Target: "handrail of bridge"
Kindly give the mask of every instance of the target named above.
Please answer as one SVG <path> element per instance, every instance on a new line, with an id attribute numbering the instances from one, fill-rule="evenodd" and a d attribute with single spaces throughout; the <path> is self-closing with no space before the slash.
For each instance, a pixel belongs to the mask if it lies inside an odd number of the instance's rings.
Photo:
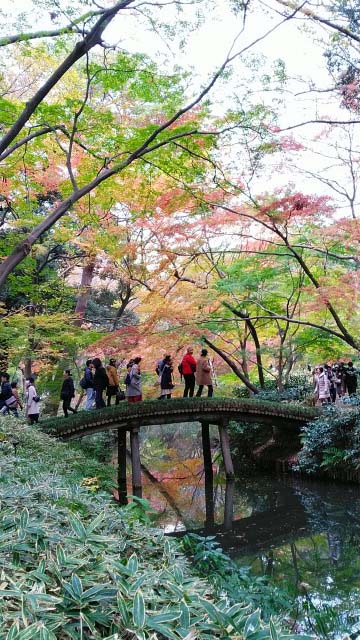
<path id="1" fill-rule="evenodd" d="M 200 415 L 205 423 L 207 415 L 219 414 L 232 420 L 236 419 L 236 414 L 258 415 L 261 422 L 261 416 L 278 418 L 283 420 L 287 418 L 292 421 L 301 424 L 311 421 L 320 415 L 320 409 L 292 403 L 277 403 L 249 398 L 250 399 L 232 399 L 217 396 L 210 398 L 174 398 L 170 400 L 147 400 L 137 403 L 131 403 L 123 402 L 118 405 L 90 411 L 81 411 L 67 418 L 55 417 L 40 422 L 41 429 L 58 436 L 70 436 L 71 432 L 75 436 L 77 432 L 82 435 L 86 435 L 86 427 L 90 430 L 99 430 L 111 428 L 112 423 L 115 429 L 118 425 L 135 424 L 146 424 L 146 418 L 153 419 L 158 417 L 160 425 L 164 417 L 184 415 L 184 421 L 188 421 L 191 416 L 198 420 Z"/>

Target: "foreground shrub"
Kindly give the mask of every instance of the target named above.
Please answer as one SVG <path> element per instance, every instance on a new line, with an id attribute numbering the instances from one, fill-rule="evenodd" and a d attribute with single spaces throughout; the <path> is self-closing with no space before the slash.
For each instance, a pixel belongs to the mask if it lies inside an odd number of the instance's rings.
<path id="1" fill-rule="evenodd" d="M 146 525 L 146 518 L 139 518 L 138 508 L 145 506 L 143 501 L 125 508 L 118 508 L 107 493 L 96 489 L 109 483 L 113 469 L 86 458 L 79 447 L 59 443 L 48 436 L 5 417 L 0 424 L 2 436 L 0 456 L 0 499 L 2 508 L 0 518 L 0 557 L 1 569 L 0 592 L 0 640 L 133 640 L 161 640 L 166 637 L 174 640 L 247 639 L 283 638 L 271 620 L 265 628 L 258 612 L 254 615 L 252 609 L 244 603 L 231 603 L 226 595 L 216 595 L 209 582 L 192 574 L 188 562 L 180 551 L 177 542 L 167 539 L 162 532 Z M 81 475 L 97 479 L 97 483 L 80 483 Z M 16 456 L 13 441 L 19 441 Z"/>

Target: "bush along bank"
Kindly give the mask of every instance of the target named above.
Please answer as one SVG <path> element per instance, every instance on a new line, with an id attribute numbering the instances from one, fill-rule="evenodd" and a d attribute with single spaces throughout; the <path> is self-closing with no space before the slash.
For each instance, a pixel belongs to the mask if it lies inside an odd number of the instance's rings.
<path id="1" fill-rule="evenodd" d="M 292 466 L 294 470 L 314 476 L 324 476 L 342 480 L 349 480 L 360 482 L 360 407 L 351 408 L 349 404 L 349 409 L 340 411 L 329 407 L 324 414 L 304 427 L 301 438 L 302 448 L 298 456 L 298 463 Z"/>
<path id="2" fill-rule="evenodd" d="M 166 539 L 162 532 L 151 527 L 146 512 L 141 508 L 144 501 L 121 508 L 114 504 L 105 489 L 111 485 L 114 469 L 86 457 L 79 447 L 58 442 L 47 435 L 7 417 L 0 421 L 0 502 L 0 556 L 1 570 L 0 593 L 0 640 L 133 640 L 161 640 L 165 638 L 176 640 L 244 639 L 255 640 L 286 638 L 272 621 L 267 624 L 245 603 L 232 603 L 226 595 L 217 595 L 208 581 L 193 574 L 176 541 Z"/>

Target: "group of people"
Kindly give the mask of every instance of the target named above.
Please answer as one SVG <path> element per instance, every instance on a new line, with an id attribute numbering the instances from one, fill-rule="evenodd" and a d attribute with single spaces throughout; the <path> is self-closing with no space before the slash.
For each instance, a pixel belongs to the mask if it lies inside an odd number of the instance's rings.
<path id="1" fill-rule="evenodd" d="M 18 411 L 19 407 L 22 411 L 24 407 L 19 395 L 17 382 L 10 382 L 10 375 L 6 372 L 0 373 L 0 415 L 11 414 L 18 418 L 19 416 Z M 39 419 L 39 407 L 40 397 L 37 392 L 35 386 L 35 381 L 33 377 L 29 377 L 25 383 L 25 413 L 29 420 L 30 424 L 37 423 Z"/>
<path id="2" fill-rule="evenodd" d="M 115 359 L 111 358 L 105 369 L 100 358 L 87 359 L 82 379 L 80 381 L 80 386 L 84 391 L 86 396 L 85 403 L 85 409 L 90 411 L 93 407 L 100 408 L 105 407 L 105 403 L 103 395 L 106 391 L 107 402 L 107 406 L 110 406 L 112 397 L 115 397 L 116 405 L 120 399 L 119 377 Z M 69 411 L 76 413 L 77 409 L 71 407 L 71 402 L 75 395 L 75 388 L 72 376 L 70 370 L 65 370 L 63 383 L 61 389 L 60 398 L 63 402 L 63 413 L 66 418 Z"/>
<path id="3" fill-rule="evenodd" d="M 111 405 L 113 396 L 116 404 L 125 399 L 130 403 L 142 401 L 141 357 L 135 357 L 126 364 L 126 374 L 123 381 L 125 388 L 125 392 L 121 389 L 116 359 L 112 357 L 104 368 L 100 358 L 87 359 L 83 377 L 80 382 L 80 386 L 86 391 L 86 398 L 85 409 L 100 408 L 105 406 L 104 394 L 106 393 L 107 401 L 107 407 Z M 186 353 L 178 367 L 179 372 L 184 381 L 183 397 L 193 397 L 196 383 L 198 384 L 197 397 L 201 396 L 205 386 L 207 386 L 209 398 L 213 395 L 213 383 L 212 366 L 206 349 L 202 349 L 199 359 L 195 360 L 192 347 L 188 347 Z M 171 355 L 166 354 L 157 362 L 155 370 L 158 377 L 158 383 L 160 387 L 160 393 L 159 400 L 170 399 L 175 386 L 174 375 L 174 365 Z M 64 380 L 61 392 L 64 415 L 67 416 L 69 410 L 75 412 L 70 406 L 71 400 L 75 395 L 75 390 L 70 371 L 66 370 L 64 374 Z"/>
<path id="4" fill-rule="evenodd" d="M 141 357 L 135 357 L 126 364 L 126 374 L 123 380 L 125 391 L 121 389 L 116 358 L 111 358 L 105 367 L 99 358 L 87 359 L 80 385 L 86 394 L 85 410 L 105 407 L 104 393 L 107 399 L 106 405 L 110 407 L 113 397 L 116 404 L 125 399 L 131 403 L 142 401 Z M 351 397 L 356 394 L 358 372 L 351 361 L 346 365 L 342 363 L 318 365 L 313 370 L 314 394 L 315 404 L 335 403 L 337 399 L 347 394 Z M 195 359 L 193 349 L 190 345 L 177 368 L 184 383 L 183 397 L 200 397 L 205 386 L 209 397 L 213 396 L 213 368 L 206 349 L 202 349 L 199 358 Z M 25 395 L 24 406 L 19 396 L 17 382 L 10 382 L 10 375 L 5 372 L 0 374 L 0 415 L 12 414 L 19 418 L 18 409 L 25 409 L 25 413 L 31 424 L 38 422 L 40 398 L 36 390 L 34 378 L 30 376 L 25 383 Z M 175 385 L 173 360 L 170 354 L 165 354 L 156 364 L 157 384 L 160 388 L 159 400 L 171 399 Z M 70 369 L 66 368 L 60 394 L 64 416 L 68 417 L 69 412 L 76 413 L 77 409 L 70 405 L 75 395 L 75 386 Z M 196 383 L 198 387 L 195 395 Z"/>
<path id="5" fill-rule="evenodd" d="M 184 386 L 183 397 L 193 397 L 196 383 L 198 384 L 198 389 L 195 397 L 201 397 L 205 385 L 208 389 L 208 397 L 213 396 L 213 378 L 211 361 L 208 357 L 208 351 L 202 348 L 199 360 L 195 360 L 192 347 L 188 347 L 186 353 L 178 366 L 178 370 L 182 379 L 184 379 Z M 164 354 L 163 358 L 157 362 L 155 371 L 158 376 L 158 382 L 161 390 L 159 399 L 170 399 L 175 385 L 173 374 L 174 368 L 172 359 L 170 355 Z"/>
<path id="6" fill-rule="evenodd" d="M 357 390 L 357 380 L 358 372 L 351 361 L 346 365 L 343 363 L 337 363 L 332 365 L 328 364 L 316 366 L 313 371 L 314 393 L 315 404 L 319 403 L 322 404 L 335 403 L 338 398 L 342 398 L 347 392 L 350 397 L 355 395 Z"/>

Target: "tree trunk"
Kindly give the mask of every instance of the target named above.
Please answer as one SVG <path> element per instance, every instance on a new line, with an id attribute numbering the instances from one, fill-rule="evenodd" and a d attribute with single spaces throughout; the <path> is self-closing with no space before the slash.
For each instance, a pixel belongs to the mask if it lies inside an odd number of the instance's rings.
<path id="1" fill-rule="evenodd" d="M 116 316 L 114 320 L 112 330 L 114 331 L 116 330 L 118 326 L 118 322 L 124 313 L 126 308 L 129 303 L 131 296 L 132 291 L 131 286 L 128 282 L 125 286 L 124 292 L 123 290 L 120 295 L 121 304 L 117 311 Z"/>
<path id="2" fill-rule="evenodd" d="M 93 279 L 96 262 L 96 258 L 91 258 L 87 264 L 83 266 L 80 289 L 80 293 L 77 300 L 75 311 L 76 319 L 74 325 L 81 326 L 84 320 L 88 300 Z"/>
<path id="3" fill-rule="evenodd" d="M 252 393 L 257 394 L 259 391 L 257 387 L 246 378 L 240 370 L 238 366 L 230 359 L 228 355 L 224 353 L 221 349 L 217 347 L 209 340 L 205 337 L 203 337 L 204 342 L 224 360 L 229 366 L 232 370 L 243 383 Z"/>
<path id="4" fill-rule="evenodd" d="M 265 384 L 261 353 L 261 347 L 257 331 L 255 326 L 249 318 L 249 314 L 243 312 L 239 310 L 235 309 L 230 305 L 224 302 L 224 306 L 230 310 L 236 316 L 241 318 L 245 323 L 252 338 L 256 349 L 256 359 L 258 372 L 259 382 L 260 387 L 264 388 Z"/>

